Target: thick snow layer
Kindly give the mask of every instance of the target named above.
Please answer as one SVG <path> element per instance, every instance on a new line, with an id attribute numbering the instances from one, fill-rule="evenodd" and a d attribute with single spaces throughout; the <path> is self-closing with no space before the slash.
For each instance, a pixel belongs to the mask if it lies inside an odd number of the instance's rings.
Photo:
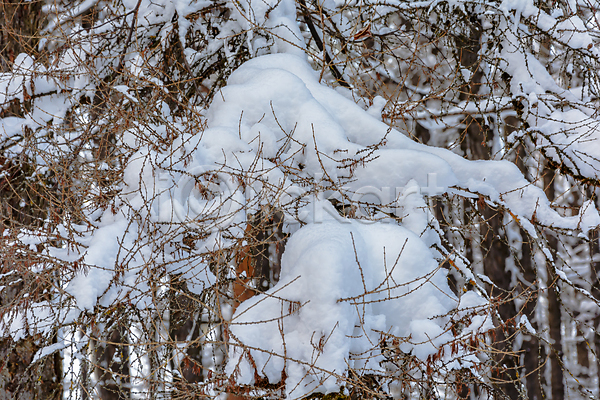
<path id="1" fill-rule="evenodd" d="M 581 221 L 581 216 L 563 218 L 552 209 L 543 191 L 526 180 L 515 165 L 507 161 L 469 161 L 447 150 L 417 143 L 375 118 L 338 92 L 319 83 L 317 74 L 304 59 L 288 54 L 275 54 L 259 57 L 249 61 L 232 74 L 227 86 L 216 96 L 208 114 L 209 129 L 204 132 L 201 145 L 216 163 L 235 166 L 244 170 L 249 169 L 256 157 L 262 158 L 266 169 L 273 166 L 270 160 L 297 168 L 302 166 L 303 173 L 314 176 L 324 172 L 331 180 L 339 182 L 350 194 L 370 186 L 380 189 L 389 188 L 391 192 L 396 193 L 414 179 L 421 189 L 431 185 L 427 178 L 436 176 L 436 195 L 457 187 L 488 196 L 494 201 L 504 205 L 529 228 L 531 234 L 536 234 L 526 222 L 534 217 L 543 224 L 570 229 L 589 224 Z M 385 137 L 384 144 L 372 152 L 368 162 L 361 162 L 361 154 L 380 143 Z M 352 165 L 352 159 L 356 161 L 350 168 L 340 168 L 341 164 Z M 240 153 L 234 157 L 226 155 L 228 151 Z M 585 218 L 597 218 L 586 214 Z M 270 182 L 277 187 L 279 182 Z"/>
<path id="2" fill-rule="evenodd" d="M 375 348 L 380 341 L 381 332 L 412 340 L 402 345 L 401 349 L 423 359 L 437 351 L 438 347 L 451 339 L 451 335 L 443 330 L 435 317 L 444 314 L 457 305 L 457 300 L 448 287 L 445 271 L 439 269 L 431 252 L 418 236 L 401 226 L 380 223 L 368 225 L 355 222 L 345 224 L 332 220 L 319 224 L 309 224 L 298 231 L 290 238 L 283 256 L 280 281 L 274 288 L 243 303 L 234 316 L 229 327 L 233 344 L 232 357 L 227 367 L 228 372 L 239 376 L 243 383 L 252 383 L 254 365 L 258 374 L 268 377 L 271 382 L 279 382 L 285 369 L 286 389 L 290 398 L 297 398 L 316 389 L 335 391 L 340 389 L 334 375 L 342 376 L 349 367 L 357 369 L 368 368 L 372 371 L 381 371 L 379 352 Z"/>

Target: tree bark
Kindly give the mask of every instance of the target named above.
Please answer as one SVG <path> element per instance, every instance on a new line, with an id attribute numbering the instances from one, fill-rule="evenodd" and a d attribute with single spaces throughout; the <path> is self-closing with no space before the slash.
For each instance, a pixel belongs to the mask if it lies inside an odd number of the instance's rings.
<path id="1" fill-rule="evenodd" d="M 40 347 L 50 344 L 38 335 L 30 334 L 16 342 L 9 338 L 0 339 L 0 399 L 60 399 L 62 395 L 62 364 L 59 351 L 47 356 L 32 365 L 33 357 Z M 44 188 L 33 187 L 27 180 L 27 169 L 32 167 L 26 161 L 14 164 L 0 155 L 0 168 L 5 176 L 0 181 L 0 237 L 6 241 L 5 229 L 17 230 L 24 226 L 32 226 L 40 223 L 46 214 L 46 203 L 40 195 Z M 37 45 L 39 41 L 38 33 L 46 18 L 42 11 L 43 1 L 3 0 L 0 3 L 0 72 L 10 72 L 17 55 L 25 52 L 38 57 Z M 28 268 L 29 258 L 38 256 L 28 249 L 23 250 L 27 256 L 14 254 L 15 247 L 2 242 L 3 252 L 1 256 L 0 273 L 14 273 L 2 278 L 0 285 L 5 287 L 0 293 L 0 315 L 8 316 L 14 311 L 26 294 L 31 296 L 37 291 L 31 281 L 40 278 Z M 16 102 L 0 112 L 0 118 L 12 116 L 22 116 L 27 104 Z M 29 297 L 30 301 L 36 301 L 35 297 Z M 21 207 L 23 200 L 27 206 Z"/>
<path id="2" fill-rule="evenodd" d="M 11 70 L 12 64 L 17 56 L 21 53 L 36 54 L 39 40 L 37 34 L 46 17 L 42 12 L 43 1 L 3 0 L 0 3 L 0 72 L 7 72 Z"/>
<path id="3" fill-rule="evenodd" d="M 502 321 L 497 321 L 499 325 L 495 332 L 496 340 L 493 344 L 495 351 L 494 358 L 496 365 L 494 376 L 499 393 L 495 394 L 496 398 L 518 399 L 520 394 L 517 388 L 518 380 L 517 372 L 519 363 L 513 351 L 509 337 L 506 332 L 510 334 L 513 330 L 508 327 L 509 320 L 513 322 L 518 313 L 512 298 L 516 292 L 512 286 L 511 272 L 506 270 L 506 259 L 511 256 L 511 251 L 505 236 L 502 211 L 494 209 L 481 200 L 478 205 L 483 220 L 480 233 L 482 237 L 481 244 L 484 257 L 483 265 L 484 273 L 496 285 L 490 288 L 490 297 L 497 299 L 498 311 Z M 478 52 L 480 48 L 479 40 L 481 27 L 473 22 L 470 34 L 456 38 L 456 50 L 458 54 L 458 60 L 461 66 L 471 71 L 471 80 L 461 87 L 459 98 L 464 99 L 472 98 L 479 91 L 482 72 L 479 67 L 479 61 Z M 461 135 L 461 148 L 466 156 L 472 160 L 489 160 L 491 156 L 491 148 L 488 143 L 493 135 L 483 119 L 467 115 L 462 122 L 464 129 Z"/>
<path id="4" fill-rule="evenodd" d="M 171 278 L 170 288 L 172 293 L 169 308 L 169 334 L 171 351 L 173 353 L 172 363 L 180 362 L 176 365 L 172 365 L 172 369 L 178 373 L 174 376 L 174 390 L 172 394 L 173 398 L 184 398 L 193 392 L 194 384 L 203 381 L 202 354 L 202 346 L 203 334 L 201 330 L 201 322 L 202 304 L 187 288 L 186 282 L 177 276 Z"/>
<path id="5" fill-rule="evenodd" d="M 545 350 L 536 334 L 524 335 L 521 349 L 523 353 L 522 360 L 522 369 L 521 376 L 525 377 L 527 393 L 530 400 L 541 400 L 546 398 L 543 387 L 545 381 L 544 370 Z M 539 290 L 537 268 L 533 260 L 533 250 L 530 239 L 526 231 L 520 228 L 520 235 L 522 239 L 521 248 L 521 256 L 518 262 L 525 284 L 520 287 L 521 298 L 526 300 L 522 307 L 522 312 L 527 317 L 535 331 L 539 333 L 539 326 L 535 313 L 538 302 Z M 528 173 L 525 163 L 526 154 L 524 146 L 520 143 L 515 151 L 515 163 L 525 177 Z M 520 124 L 518 118 L 511 116 L 504 121 L 505 127 L 505 138 L 519 128 Z"/>
<path id="6" fill-rule="evenodd" d="M 600 252 L 600 236 L 599 229 L 597 228 L 590 232 L 590 254 L 591 264 L 592 284 L 591 293 L 595 299 L 600 299 L 600 261 L 597 257 Z M 598 380 L 600 383 L 600 333 L 600 310 L 596 310 L 596 315 L 593 320 L 594 337 L 593 341 L 594 343 L 596 364 Z"/>
<path id="7" fill-rule="evenodd" d="M 564 399 L 564 389 L 562 359 L 563 355 L 561 325 L 561 311 L 559 295 L 560 288 L 558 279 L 553 262 L 547 260 L 546 265 L 548 282 L 547 283 L 548 313 L 549 334 L 551 343 L 549 358 L 550 358 L 551 378 L 551 392 L 553 400 Z M 554 179 L 555 175 L 553 170 L 545 167 L 544 174 L 544 186 L 547 197 L 552 201 L 555 197 L 554 184 Z M 547 234 L 547 241 L 549 249 L 557 249 L 558 245 L 558 241 L 556 237 L 551 234 Z"/>
<path id="8" fill-rule="evenodd" d="M 96 378 L 96 382 L 99 398 L 103 400 L 125 400 L 131 398 L 129 362 L 129 351 L 127 343 L 127 327 L 122 324 L 114 327 L 108 327 L 108 333 L 99 335 L 92 341 L 93 350 L 92 357 L 93 366 L 95 370 Z"/>

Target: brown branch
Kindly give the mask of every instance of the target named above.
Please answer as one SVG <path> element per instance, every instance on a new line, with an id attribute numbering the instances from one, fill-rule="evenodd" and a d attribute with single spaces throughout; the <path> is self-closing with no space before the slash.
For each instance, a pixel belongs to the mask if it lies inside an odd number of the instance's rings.
<path id="1" fill-rule="evenodd" d="M 312 37 L 320 51 L 324 54 L 324 56 L 326 63 L 330 69 L 337 82 L 342 86 L 348 88 L 352 88 L 344 79 L 342 75 L 337 68 L 326 50 L 322 41 L 317 32 L 313 23 L 307 6 L 305 0 L 298 0 L 298 1 L 302 8 L 302 13 L 304 20 L 308 27 Z"/>

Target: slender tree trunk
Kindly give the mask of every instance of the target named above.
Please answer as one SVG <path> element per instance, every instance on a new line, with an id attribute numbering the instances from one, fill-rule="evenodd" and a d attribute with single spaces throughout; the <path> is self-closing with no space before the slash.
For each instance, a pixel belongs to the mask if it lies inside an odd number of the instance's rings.
<path id="1" fill-rule="evenodd" d="M 244 301 L 259 293 L 267 290 L 278 282 L 281 269 L 281 259 L 285 246 L 286 238 L 282 231 L 283 217 L 279 211 L 268 211 L 262 210 L 250 219 L 250 223 L 246 230 L 246 239 L 248 245 L 242 248 L 236 259 L 237 263 L 236 272 L 238 276 L 233 285 L 233 297 L 234 311 Z M 228 394 L 227 400 L 241 400 L 245 398 L 236 394 Z"/>
<path id="2" fill-rule="evenodd" d="M 39 399 L 54 399 L 58 400 L 62 398 L 62 382 L 55 377 L 61 377 L 60 360 L 59 354 L 50 355 L 35 364 L 31 364 L 33 357 L 39 348 L 34 338 L 29 337 L 16 342 L 8 338 L 0 340 L 0 400 Z"/>
<path id="3" fill-rule="evenodd" d="M 172 342 L 171 350 L 173 354 L 172 363 L 172 370 L 177 372 L 174 378 L 174 388 L 173 397 L 177 398 L 192 395 L 194 384 L 203 380 L 202 356 L 202 337 L 200 317 L 203 309 L 202 304 L 187 288 L 186 282 L 178 276 L 173 276 L 170 287 L 171 292 L 169 310 L 169 337 Z"/>
<path id="4" fill-rule="evenodd" d="M 107 333 L 101 332 L 92 342 L 93 349 L 92 356 L 92 360 L 96 376 L 96 388 L 100 399 L 105 400 L 125 400 L 131 398 L 129 362 L 129 354 L 127 334 L 127 327 L 123 325 L 108 328 L 111 330 Z"/>
<path id="5" fill-rule="evenodd" d="M 481 245 L 484 258 L 483 263 L 484 274 L 495 284 L 490 289 L 490 297 L 498 299 L 498 311 L 502 321 L 498 321 L 500 325 L 496 330 L 495 359 L 498 368 L 496 373 L 497 385 L 503 396 L 513 399 L 519 398 L 517 369 L 519 364 L 511 345 L 510 334 L 514 333 L 514 329 L 509 329 L 508 322 L 514 321 L 517 315 L 517 310 L 512 299 L 517 293 L 517 289 L 512 286 L 511 272 L 506 270 L 506 261 L 512 254 L 506 238 L 504 223 L 504 215 L 502 211 L 493 209 L 484 202 L 479 202 L 478 206 L 483 218 L 481 230 Z M 469 153 L 473 159 L 490 159 L 490 149 L 486 144 L 491 133 L 486 131 L 482 122 L 467 115 L 465 119 L 466 126 L 462 144 Z"/>
<path id="6" fill-rule="evenodd" d="M 490 297 L 498 299 L 498 311 L 501 319 L 500 326 L 496 331 L 496 341 L 493 345 L 497 351 L 495 355 L 495 360 L 499 369 L 497 373 L 498 387 L 504 396 L 511 399 L 518 399 L 520 395 L 517 388 L 518 384 L 517 370 L 519 363 L 511 345 L 510 335 L 515 331 L 509 327 L 509 321 L 515 321 L 517 313 L 512 297 L 516 295 L 516 290 L 512 286 L 511 272 L 506 270 L 506 259 L 511 256 L 510 249 L 503 234 L 503 213 L 497 211 L 486 205 L 482 213 L 485 220 L 482 233 L 483 237 L 482 244 L 484 255 L 484 273 L 496 285 L 490 288 Z"/>
<path id="7" fill-rule="evenodd" d="M 45 1 L 2 0 L 0 3 L 0 71 L 5 72 L 10 71 L 12 64 L 17 56 L 21 53 L 36 54 L 39 37 L 36 35 L 45 19 L 45 15 L 41 12 Z"/>
<path id="8" fill-rule="evenodd" d="M 551 392 L 553 400 L 564 399 L 564 390 L 562 358 L 563 357 L 561 323 L 561 311 L 559 295 L 560 288 L 558 278 L 555 270 L 555 266 L 552 262 L 548 261 L 546 263 L 548 283 L 547 281 L 548 314 L 549 334 L 551 342 L 550 355 L 549 353 L 551 373 Z M 555 175 L 553 170 L 545 167 L 544 174 L 544 186 L 547 197 L 552 201 L 555 197 L 554 184 L 554 179 Z M 556 237 L 548 233 L 547 240 L 549 248 L 555 250 L 558 248 L 558 241 Z"/>
<path id="9" fill-rule="evenodd" d="M 0 400 L 9 399 L 60 399 L 62 395 L 62 377 L 60 353 L 51 354 L 32 364 L 33 357 L 43 344 L 50 345 L 37 335 L 28 335 L 16 342 L 10 338 L 0 339 Z M 0 283 L 4 287 L 0 292 L 0 314 L 9 316 L 16 300 L 23 298 L 25 290 L 29 287 L 26 277 L 7 273 L 17 268 L 14 264 L 18 259 L 13 253 L 3 252 L 2 257 L 4 257 L 0 270 L 0 275 L 7 274 Z M 3 249 L 10 249 L 9 245 L 3 244 Z"/>
<path id="10" fill-rule="evenodd" d="M 530 400 L 541 400 L 546 398 L 543 389 L 544 376 L 543 361 L 545 358 L 544 349 L 541 345 L 537 336 L 531 334 L 524 337 L 521 349 L 523 353 L 522 370 L 522 376 L 524 376 L 528 395 Z M 524 288 L 521 297 L 529 300 L 523 306 L 523 314 L 526 315 L 536 332 L 539 332 L 538 324 L 535 318 L 535 312 L 538 288 L 533 286 L 537 281 L 537 275 L 534 269 L 535 265 L 532 262 L 532 256 L 530 247 L 528 243 L 523 243 L 521 266 L 524 279 L 532 283 L 532 287 Z M 527 237 L 525 231 L 520 231 L 523 238 Z"/>
<path id="11" fill-rule="evenodd" d="M 517 372 L 519 363 L 515 356 L 507 333 L 511 333 L 506 325 L 507 321 L 513 320 L 518 315 L 512 298 L 515 293 L 512 283 L 511 272 L 506 270 L 506 259 L 512 255 L 505 236 L 503 221 L 503 212 L 494 209 L 482 201 L 479 205 L 480 214 L 483 218 L 481 230 L 481 245 L 484 258 L 483 267 L 485 275 L 489 277 L 495 286 L 490 287 L 490 297 L 498 299 L 498 311 L 502 321 L 498 321 L 500 325 L 496 330 L 496 341 L 493 345 L 495 349 L 494 357 L 497 367 L 495 375 L 499 392 L 497 398 L 518 399 L 520 395 L 517 389 L 518 376 Z M 482 76 L 482 72 L 479 66 L 478 52 L 480 48 L 480 26 L 473 24 L 469 35 L 462 36 L 456 39 L 459 62 L 462 67 L 471 70 L 471 80 L 462 87 L 460 98 L 467 99 L 478 93 Z M 491 150 L 489 143 L 493 136 L 484 120 L 467 114 L 463 121 L 464 129 L 461 135 L 461 148 L 468 158 L 474 160 L 487 160 L 491 158 Z"/>
<path id="12" fill-rule="evenodd" d="M 592 284 L 591 293 L 596 299 L 600 299 L 600 260 L 598 256 L 600 253 L 600 233 L 598 227 L 590 232 L 590 252 L 591 266 Z M 596 310 L 596 315 L 593 320 L 594 338 L 593 343 L 594 341 L 595 356 L 598 382 L 600 382 L 600 310 Z M 597 391 L 600 393 L 600 386 Z"/>
<path id="13" fill-rule="evenodd" d="M 533 250 L 530 238 L 524 229 L 520 229 L 521 243 L 521 256 L 518 262 L 525 283 L 521 287 L 521 298 L 526 300 L 522 307 L 522 311 L 539 335 L 539 325 L 536 316 L 536 310 L 538 302 L 539 288 L 537 269 L 536 265 L 533 261 Z M 530 400 L 541 400 L 546 398 L 543 388 L 545 380 L 544 371 L 544 361 L 546 357 L 544 349 L 536 335 L 524 335 L 522 346 L 522 371 L 521 376 L 525 377 L 527 393 Z M 520 144 L 515 151 L 515 164 L 526 177 L 528 173 L 525 162 L 526 154 L 524 146 Z M 505 138 L 519 128 L 520 124 L 518 118 L 511 116 L 504 121 L 505 127 Z"/>

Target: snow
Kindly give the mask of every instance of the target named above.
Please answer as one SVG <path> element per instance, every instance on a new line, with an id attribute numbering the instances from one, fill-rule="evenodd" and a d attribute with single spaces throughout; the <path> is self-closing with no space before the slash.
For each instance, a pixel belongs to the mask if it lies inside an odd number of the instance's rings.
<path id="1" fill-rule="evenodd" d="M 537 146 L 550 158 L 559 164 L 563 164 L 578 174 L 593 179 L 599 179 L 600 161 L 600 121 L 589 116 L 580 110 L 574 109 L 566 111 L 554 111 L 547 117 L 547 121 L 542 122 L 538 127 L 539 132 Z"/>
<path id="2" fill-rule="evenodd" d="M 531 323 L 526 315 L 521 315 L 521 316 L 518 323 L 518 328 L 522 327 L 529 333 L 533 335 L 537 334 L 536 330 L 534 329 Z"/>
<path id="3" fill-rule="evenodd" d="M 442 329 L 435 317 L 447 313 L 458 301 L 447 286 L 446 274 L 441 270 L 429 249 L 416 235 L 405 228 L 389 224 L 362 224 L 356 221 L 345 224 L 332 220 L 317 224 L 310 224 L 300 229 L 289 239 L 282 260 L 281 278 L 277 285 L 268 291 L 245 302 L 238 308 L 228 327 L 234 340 L 233 355 L 227 366 L 228 374 L 238 371 L 251 371 L 253 365 L 273 383 L 279 381 L 285 368 L 287 395 L 291 398 L 301 397 L 316 390 L 339 391 L 339 383 L 331 372 L 342 375 L 347 368 L 366 369 L 383 372 L 379 363 L 382 358 L 375 347 L 381 341 L 380 332 L 413 339 L 401 345 L 402 351 L 411 353 L 424 360 L 452 337 Z M 252 383 L 253 372 L 239 376 L 243 383 Z M 294 364 L 285 358 L 302 361 Z M 362 354 L 354 360 L 351 354 Z"/>
<path id="4" fill-rule="evenodd" d="M 88 248 L 85 255 L 84 262 L 89 265 L 94 266 L 87 271 L 82 271 L 77 273 L 65 290 L 76 299 L 77 305 L 81 310 L 86 310 L 93 311 L 95 306 L 98 301 L 105 293 L 114 277 L 114 270 L 116 257 L 119 253 L 119 244 L 118 239 L 127 229 L 128 222 L 125 218 L 114 221 L 104 221 L 104 226 L 99 227 L 95 232 L 93 241 Z M 105 303 L 110 304 L 112 298 Z"/>
<path id="5" fill-rule="evenodd" d="M 557 275 L 560 279 L 566 283 L 571 284 L 572 284 L 570 280 L 568 278 L 564 271 L 557 269 L 555 269 L 555 271 Z"/>
<path id="6" fill-rule="evenodd" d="M 129 87 L 126 85 L 116 85 L 118 86 L 113 86 L 113 90 L 114 89 L 118 91 L 127 97 L 127 98 L 135 103 L 139 102 L 138 101 L 135 97 L 128 93 Z"/>
<path id="7" fill-rule="evenodd" d="M 423 188 L 428 186 L 427 177 L 435 174 L 437 183 L 442 189 L 439 194 L 451 187 L 463 188 L 490 197 L 492 201 L 505 205 L 517 217 L 527 221 L 535 217 L 541 224 L 575 230 L 581 222 L 576 217 L 564 218 L 552 209 L 543 191 L 526 180 L 515 165 L 507 161 L 469 161 L 445 149 L 430 147 L 413 141 L 370 115 L 353 102 L 332 89 L 318 83 L 317 75 L 304 60 L 290 54 L 273 54 L 252 59 L 233 73 L 227 85 L 215 99 L 207 115 L 209 127 L 203 134 L 203 146 L 217 158 L 219 164 L 231 162 L 244 169 L 242 157 L 249 161 L 256 157 L 248 155 L 248 142 L 257 156 L 269 159 L 276 155 L 289 166 L 305 165 L 305 173 L 315 175 L 323 170 L 329 178 L 340 183 L 351 192 L 367 186 L 397 188 L 404 188 L 412 178 Z M 360 154 L 383 140 L 385 144 L 373 151 L 368 162 L 361 162 Z M 337 168 L 343 162 L 349 163 L 356 162 L 355 172 Z M 244 153 L 228 161 L 221 150 Z M 264 169 L 269 169 L 270 161 L 264 161 Z M 592 212 L 588 218 L 596 218 Z M 272 143 L 279 143 L 278 149 Z"/>
<path id="8" fill-rule="evenodd" d="M 14 117 L 3 118 L 0 122 L 0 137 L 7 138 L 17 135 L 21 135 L 24 124 L 26 127 L 26 121 L 24 118 Z"/>
<path id="9" fill-rule="evenodd" d="M 537 26 L 544 32 L 548 33 L 556 40 L 561 43 L 566 43 L 570 48 L 591 50 L 591 53 L 596 56 L 599 54 L 597 49 L 593 47 L 593 39 L 581 18 L 577 15 L 572 15 L 559 21 L 562 16 L 562 12 L 550 15 L 534 5 L 532 0 L 505 0 L 499 5 L 499 10 L 503 12 L 509 19 L 511 11 L 515 11 L 516 14 L 514 19 L 515 29 L 515 33 L 522 17 L 532 19 Z M 578 7 L 572 7 L 571 12 L 575 14 Z"/>
<path id="10" fill-rule="evenodd" d="M 66 341 L 60 341 L 62 342 L 55 343 L 51 345 L 44 347 L 40 349 L 35 353 L 33 358 L 31 362 L 34 363 L 42 358 L 54 353 L 55 352 L 63 349 L 70 345 L 64 342 Z"/>
<path id="11" fill-rule="evenodd" d="M 15 59 L 13 65 L 13 70 L 9 73 L 0 73 L 0 105 L 5 107 L 7 103 L 13 99 L 18 99 L 23 101 L 24 97 L 24 91 L 31 78 L 30 77 L 33 72 L 34 60 L 32 57 L 24 53 L 19 53 Z"/>

